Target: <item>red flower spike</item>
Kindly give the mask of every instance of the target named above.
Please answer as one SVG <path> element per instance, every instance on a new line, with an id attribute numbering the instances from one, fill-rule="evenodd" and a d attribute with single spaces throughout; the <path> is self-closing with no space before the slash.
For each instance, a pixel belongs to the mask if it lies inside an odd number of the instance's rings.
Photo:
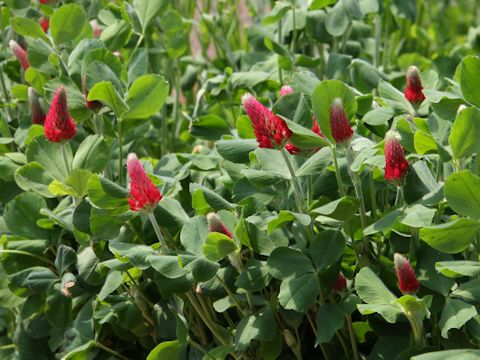
<path id="1" fill-rule="evenodd" d="M 420 285 L 416 277 L 414 270 L 409 262 L 405 257 L 398 253 L 395 253 L 394 258 L 395 269 L 396 271 L 399 288 L 402 294 L 408 294 L 415 293 L 419 289 Z"/>
<path id="2" fill-rule="evenodd" d="M 340 98 L 336 98 L 333 102 L 330 109 L 330 123 L 332 136 L 337 144 L 345 144 L 350 141 L 353 134 L 353 131 L 349 124 L 349 121 L 345 113 L 342 100 Z"/>
<path id="3" fill-rule="evenodd" d="M 384 177 L 387 181 L 398 182 L 402 182 L 405 177 L 408 167 L 408 162 L 405 158 L 403 148 L 400 143 L 400 135 L 395 131 L 391 130 L 387 132 L 385 140 L 385 173 Z"/>
<path id="4" fill-rule="evenodd" d="M 36 124 L 43 125 L 46 117 L 40 105 L 38 95 L 35 90 L 31 87 L 29 87 L 28 90 L 29 107 L 33 124 Z"/>
<path id="5" fill-rule="evenodd" d="M 55 93 L 49 110 L 46 117 L 44 126 L 45 128 L 45 135 L 47 139 L 52 142 L 60 142 L 69 140 L 75 136 L 77 131 L 75 123 L 68 112 L 67 103 L 67 95 L 64 86 L 59 86 Z"/>
<path id="6" fill-rule="evenodd" d="M 413 105 L 417 105 L 421 103 L 425 98 L 422 90 L 423 88 L 420 77 L 418 68 L 414 66 L 410 66 L 407 71 L 406 77 L 407 85 L 404 94 L 405 98 L 410 101 Z"/>
<path id="7" fill-rule="evenodd" d="M 40 25 L 45 33 L 47 33 L 49 29 L 49 18 L 43 18 L 45 19 L 41 19 L 40 24 Z"/>
<path id="8" fill-rule="evenodd" d="M 129 185 L 130 194 L 128 201 L 131 210 L 133 211 L 149 213 L 154 210 L 163 197 L 160 192 L 147 175 L 143 167 L 136 154 L 132 153 L 127 156 L 127 168 L 130 180 Z"/>
<path id="9" fill-rule="evenodd" d="M 290 137 L 291 133 L 286 124 L 281 118 L 277 116 L 269 109 L 260 103 L 252 94 L 247 93 L 242 97 L 242 101 L 244 108 L 252 123 L 257 140 L 261 148 L 281 148 Z"/>
<path id="10" fill-rule="evenodd" d="M 30 66 L 28 59 L 28 57 L 26 51 L 15 41 L 10 39 L 9 46 L 13 54 L 19 62 L 23 70 L 27 70 Z"/>
<path id="11" fill-rule="evenodd" d="M 232 234 L 226 227 L 223 223 L 220 218 L 217 214 L 212 212 L 207 215 L 207 219 L 209 231 L 212 232 L 216 232 L 221 233 L 231 238 L 233 238 Z"/>
<path id="12" fill-rule="evenodd" d="M 282 96 L 282 97 L 286 95 L 290 94 L 294 91 L 293 90 L 289 85 L 284 85 L 280 90 L 280 96 Z"/>
<path id="13" fill-rule="evenodd" d="M 347 284 L 347 280 L 343 273 L 341 272 L 340 272 L 333 287 L 333 291 L 334 293 L 341 294 L 346 288 Z"/>

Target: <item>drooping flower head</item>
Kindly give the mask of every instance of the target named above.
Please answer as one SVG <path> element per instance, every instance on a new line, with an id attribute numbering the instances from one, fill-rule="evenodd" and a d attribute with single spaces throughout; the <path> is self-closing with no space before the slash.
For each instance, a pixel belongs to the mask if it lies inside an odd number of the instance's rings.
<path id="1" fill-rule="evenodd" d="M 40 21 L 40 25 L 45 33 L 47 33 L 49 29 L 49 18 L 41 18 Z"/>
<path id="2" fill-rule="evenodd" d="M 217 214 L 213 212 L 212 212 L 207 215 L 207 219 L 209 232 L 216 232 L 221 233 L 231 238 L 232 238 L 232 234 L 226 227 Z"/>
<path id="3" fill-rule="evenodd" d="M 250 93 L 245 93 L 242 98 L 242 103 L 244 108 L 252 123 L 255 135 L 261 148 L 281 148 L 290 137 L 291 133 L 286 124 L 281 118 L 276 115 L 269 109 L 263 105 Z"/>
<path id="4" fill-rule="evenodd" d="M 46 117 L 44 126 L 45 128 L 45 135 L 47 139 L 52 142 L 60 142 L 69 140 L 75 136 L 77 131 L 75 123 L 69 113 L 67 106 L 67 96 L 65 88 L 62 84 L 56 90 L 49 110 Z"/>
<path id="5" fill-rule="evenodd" d="M 394 261 L 397 278 L 400 291 L 404 294 L 408 294 L 415 293 L 419 289 L 420 285 L 416 277 L 414 270 L 409 262 L 405 257 L 398 253 L 395 253 L 394 257 Z"/>
<path id="6" fill-rule="evenodd" d="M 82 89 L 84 93 L 86 107 L 94 111 L 98 111 L 102 106 L 102 103 L 96 100 L 91 101 L 87 100 L 88 96 L 88 91 L 86 83 L 86 74 L 82 79 Z"/>
<path id="7" fill-rule="evenodd" d="M 153 211 L 161 200 L 163 198 L 160 192 L 147 175 L 143 167 L 136 154 L 132 153 L 127 156 L 127 168 L 130 180 L 129 187 L 130 195 L 128 199 L 129 206 L 132 211 L 144 212 L 148 213 Z"/>
<path id="8" fill-rule="evenodd" d="M 400 142 L 401 139 L 399 134 L 395 131 L 391 130 L 387 132 L 385 140 L 385 173 L 384 178 L 388 181 L 396 182 L 401 183 L 405 177 L 408 167 L 408 162 L 405 157 L 403 148 Z"/>
<path id="9" fill-rule="evenodd" d="M 420 77 L 418 68 L 415 66 L 410 66 L 407 71 L 406 78 L 407 83 L 404 95 L 406 99 L 410 101 L 415 106 L 421 103 L 425 98 L 422 90 L 423 88 Z"/>
<path id="10" fill-rule="evenodd" d="M 288 94 L 291 94 L 293 92 L 293 88 L 292 90 L 291 86 L 287 85 L 283 85 L 280 90 L 280 96 L 284 96 Z"/>
<path id="11" fill-rule="evenodd" d="M 337 144 L 345 144 L 349 142 L 353 134 L 353 131 L 349 124 L 349 121 L 344 110 L 343 103 L 340 98 L 336 98 L 333 102 L 330 109 L 330 120 L 331 132 L 332 136 Z"/>
<path id="12" fill-rule="evenodd" d="M 341 294 L 346 288 L 347 284 L 347 280 L 343 273 L 341 272 L 340 272 L 337 278 L 333 287 L 333 292 L 339 294 Z"/>
<path id="13" fill-rule="evenodd" d="M 29 107 L 33 124 L 38 124 L 43 125 L 45 121 L 46 116 L 41 107 L 40 104 L 39 100 L 38 95 L 35 90 L 31 87 L 29 87 L 28 90 Z"/>
<path id="14" fill-rule="evenodd" d="M 19 62 L 23 70 L 27 70 L 28 69 L 30 65 L 28 59 L 28 57 L 26 51 L 15 41 L 10 39 L 9 46 L 13 54 Z"/>

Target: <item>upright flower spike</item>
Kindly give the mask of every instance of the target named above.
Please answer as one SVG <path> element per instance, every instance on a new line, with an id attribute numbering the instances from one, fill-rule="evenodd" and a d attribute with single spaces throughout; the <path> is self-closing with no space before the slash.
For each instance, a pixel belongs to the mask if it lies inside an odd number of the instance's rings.
<path id="1" fill-rule="evenodd" d="M 216 213 L 212 212 L 207 215 L 207 219 L 209 232 L 216 232 L 221 233 L 231 238 L 233 237 L 232 234 L 226 227 L 223 223 L 220 218 Z"/>
<path id="2" fill-rule="evenodd" d="M 290 85 L 284 85 L 280 90 L 280 96 L 282 96 L 282 97 L 286 95 L 290 94 L 294 91 L 293 90 Z"/>
<path id="3" fill-rule="evenodd" d="M 408 294 L 415 293 L 419 289 L 420 285 L 416 277 L 414 270 L 409 262 L 405 257 L 398 253 L 395 253 L 394 258 L 395 269 L 396 271 L 399 288 L 402 294 Z"/>
<path id="4" fill-rule="evenodd" d="M 61 142 L 69 140 L 75 136 L 77 131 L 75 123 L 68 112 L 67 103 L 67 94 L 63 85 L 58 87 L 53 97 L 53 99 L 45 120 L 45 135 L 47 139 L 52 142 Z"/>
<path id="5" fill-rule="evenodd" d="M 407 100 L 415 106 L 419 105 L 425 98 L 422 90 L 423 88 L 420 77 L 418 68 L 415 66 L 410 66 L 407 71 L 406 78 L 407 83 L 404 95 Z"/>
<path id="6" fill-rule="evenodd" d="M 349 142 L 353 134 L 353 131 L 349 124 L 349 122 L 344 110 L 343 103 L 340 98 L 336 98 L 333 102 L 330 109 L 330 120 L 331 132 L 332 136 L 337 144 L 345 144 Z"/>
<path id="7" fill-rule="evenodd" d="M 250 93 L 246 93 L 242 98 L 242 103 L 244 108 L 252 123 L 257 140 L 261 148 L 279 148 L 283 147 L 290 137 L 291 133 L 286 124 L 281 118 L 276 115 L 269 109 L 263 105 Z"/>
<path id="8" fill-rule="evenodd" d="M 152 213 L 163 197 L 160 192 L 152 182 L 146 173 L 140 161 L 135 153 L 130 153 L 127 158 L 127 168 L 130 180 L 129 186 L 130 194 L 128 201 L 131 210 L 134 211 L 148 213 Z"/>
<path id="9" fill-rule="evenodd" d="M 397 183 L 401 183 L 405 177 L 408 167 L 408 161 L 405 159 L 403 147 L 400 143 L 400 135 L 395 131 L 391 130 L 387 132 L 385 140 L 385 173 L 384 178 L 388 181 L 396 182 Z"/>
<path id="10" fill-rule="evenodd" d="M 43 125 L 45 121 L 46 116 L 41 107 L 39 101 L 38 95 L 35 90 L 31 87 L 29 87 L 28 90 L 29 107 L 33 124 L 36 124 Z"/>
<path id="11" fill-rule="evenodd" d="M 23 70 L 27 70 L 28 69 L 30 65 L 28 59 L 28 57 L 26 51 L 15 41 L 10 39 L 9 46 L 13 54 L 19 62 Z"/>

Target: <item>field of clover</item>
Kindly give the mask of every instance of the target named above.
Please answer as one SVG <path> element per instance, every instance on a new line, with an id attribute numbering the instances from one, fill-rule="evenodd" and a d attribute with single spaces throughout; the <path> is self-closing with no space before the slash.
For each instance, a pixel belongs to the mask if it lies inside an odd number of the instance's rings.
<path id="1" fill-rule="evenodd" d="M 78 0 L 1 0 L 0 15 L 0 359 L 11 360 L 141 360 L 255 360 L 362 360 L 468 360 L 480 357 L 480 0 Z"/>

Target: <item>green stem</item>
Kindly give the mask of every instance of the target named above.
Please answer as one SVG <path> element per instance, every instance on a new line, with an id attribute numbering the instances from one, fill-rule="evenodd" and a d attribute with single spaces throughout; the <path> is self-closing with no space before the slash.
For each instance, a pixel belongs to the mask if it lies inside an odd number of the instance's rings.
<path id="1" fill-rule="evenodd" d="M 216 279 L 220 282 L 221 286 L 224 288 L 228 295 L 236 306 L 242 315 L 245 316 L 247 315 L 233 293 L 226 284 L 221 277 L 216 274 L 215 275 Z"/>
<path id="2" fill-rule="evenodd" d="M 345 354 L 347 360 L 349 357 L 349 351 L 347 345 L 340 332 L 337 329 L 336 334 L 336 335 L 338 339 Z"/>
<path id="3" fill-rule="evenodd" d="M 67 176 L 70 176 L 71 170 L 67 155 L 65 146 L 65 142 L 61 142 L 60 144 L 62 156 L 66 167 L 67 172 Z"/>
<path id="4" fill-rule="evenodd" d="M 293 52 L 295 51 L 296 33 L 296 1 L 294 0 L 292 0 L 292 17 L 293 23 L 292 38 L 290 46 L 290 50 Z"/>
<path id="5" fill-rule="evenodd" d="M 296 176 L 295 172 L 289 159 L 286 150 L 282 147 L 281 152 L 281 153 L 283 157 L 291 176 L 292 186 L 293 184 L 294 191 L 297 207 L 299 212 L 304 213 L 305 213 L 304 202 L 304 196 L 297 177 Z"/>
<path id="6" fill-rule="evenodd" d="M 401 186 L 397 186 L 397 190 L 396 195 L 394 206 L 395 207 L 403 205 L 403 187 Z"/>
<path id="7" fill-rule="evenodd" d="M 191 339 L 192 338 L 187 338 L 189 339 L 187 340 L 190 345 L 198 350 L 206 356 L 210 358 L 211 359 L 215 360 L 217 359 L 206 350 L 198 343 Z"/>
<path id="8" fill-rule="evenodd" d="M 159 241 L 165 249 L 168 248 L 167 244 L 161 232 L 161 230 L 153 212 L 149 212 L 148 215 L 148 217 L 154 229 L 156 235 Z"/>
<path id="9" fill-rule="evenodd" d="M 283 41 L 282 36 L 282 22 L 280 19 L 278 22 L 278 28 L 277 32 L 278 36 L 278 42 L 281 46 Z M 283 84 L 283 79 L 282 70 L 280 66 L 278 64 L 278 69 L 279 81 L 282 86 Z"/>
<path id="10" fill-rule="evenodd" d="M 347 326 L 349 334 L 351 344 L 354 356 L 354 360 L 360 360 L 361 358 L 359 353 L 358 346 L 352 323 L 351 315 L 346 315 Z"/>
<path id="11" fill-rule="evenodd" d="M 369 175 L 370 198 L 371 204 L 371 215 L 374 220 L 376 217 L 376 211 L 377 207 L 376 200 L 376 194 L 374 186 L 373 172 L 373 168 Z"/>
<path id="12" fill-rule="evenodd" d="M 373 61 L 374 67 L 378 68 L 380 64 L 380 56 L 381 38 L 381 34 L 382 28 L 381 30 L 382 21 L 381 17 L 378 13 L 375 17 L 375 46 L 374 57 Z"/>
<path id="13" fill-rule="evenodd" d="M 117 118 L 117 126 L 118 146 L 119 152 L 118 173 L 118 181 L 120 185 L 123 183 L 123 142 L 122 135 L 123 137 L 122 130 L 122 120 Z"/>
<path id="14" fill-rule="evenodd" d="M 0 346 L 0 351 L 8 350 L 10 349 L 14 349 L 16 346 L 15 344 L 6 344 L 8 345 L 4 345 Z"/>
<path id="15" fill-rule="evenodd" d="M 109 348 L 97 341 L 94 341 L 96 347 L 97 347 L 123 360 L 128 360 L 130 359 Z"/>
<path id="16" fill-rule="evenodd" d="M 340 169 L 338 164 L 336 148 L 335 146 L 332 146 L 333 162 L 334 160 L 335 174 L 336 178 L 339 192 L 342 197 L 346 195 L 342 179 L 341 178 Z"/>
<path id="17" fill-rule="evenodd" d="M 414 343 L 415 347 L 419 348 L 423 347 L 423 324 L 418 322 L 416 315 L 410 312 L 406 313 L 407 318 L 409 321 L 411 326 L 414 339 Z"/>

